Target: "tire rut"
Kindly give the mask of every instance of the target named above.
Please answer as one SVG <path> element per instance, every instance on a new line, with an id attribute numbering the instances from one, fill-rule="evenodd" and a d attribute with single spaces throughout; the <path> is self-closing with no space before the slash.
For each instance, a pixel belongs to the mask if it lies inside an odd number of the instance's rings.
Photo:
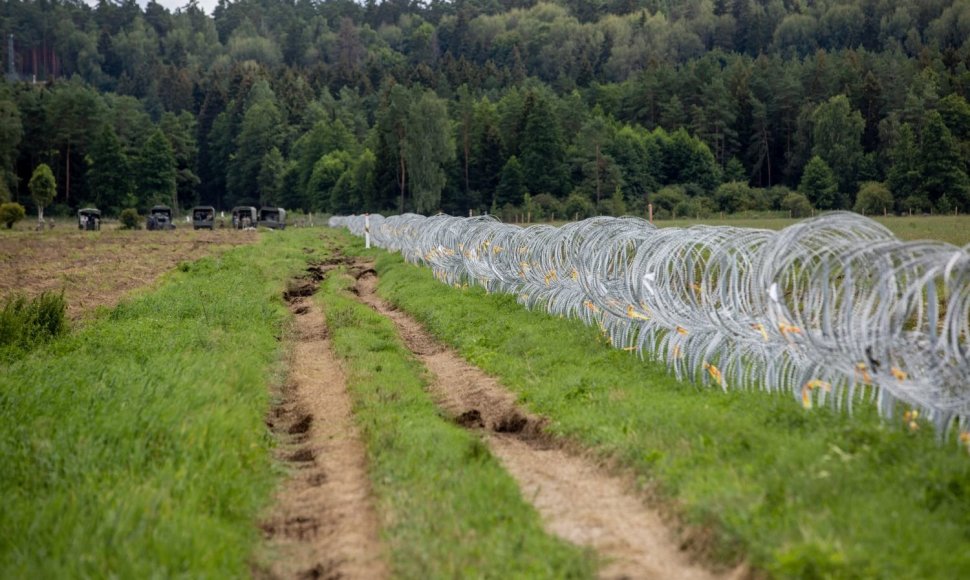
<path id="1" fill-rule="evenodd" d="M 267 423 L 281 441 L 279 456 L 293 471 L 278 492 L 274 507 L 260 526 L 273 554 L 273 559 L 255 571 L 253 576 L 267 578 L 387 578 L 389 574 L 379 537 L 379 525 L 367 472 L 366 452 L 353 419 L 351 402 L 342 370 L 331 351 L 323 313 L 311 298 L 322 275 L 319 267 L 310 267 L 309 277 L 291 281 L 284 296 L 295 315 L 289 377 L 282 391 L 283 402 L 273 409 Z"/>
<path id="2" fill-rule="evenodd" d="M 406 345 L 429 370 L 433 376 L 431 391 L 437 402 L 460 426 L 483 429 L 483 438 L 503 466 L 517 481 L 523 496 L 537 509 L 547 530 L 572 543 L 593 548 L 605 561 L 599 573 L 601 578 L 680 578 L 684 579 L 741 578 L 749 574 L 743 565 L 728 574 L 716 574 L 695 563 L 687 552 L 679 547 L 674 535 L 657 512 L 648 508 L 636 493 L 632 479 L 607 474 L 601 466 L 583 455 L 570 452 L 564 444 L 546 433 L 543 428 L 547 420 L 518 408 L 514 395 L 495 380 L 437 341 L 414 319 L 389 305 L 376 295 L 377 277 L 370 264 L 358 262 L 349 269 L 357 280 L 354 290 L 360 300 L 394 322 Z"/>

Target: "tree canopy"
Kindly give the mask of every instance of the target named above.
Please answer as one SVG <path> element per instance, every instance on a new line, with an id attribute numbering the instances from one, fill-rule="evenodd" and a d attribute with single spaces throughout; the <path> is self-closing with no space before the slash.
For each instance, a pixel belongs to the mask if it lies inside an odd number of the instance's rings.
<path id="1" fill-rule="evenodd" d="M 135 2 L 8 1 L 0 4 L 0 33 L 13 36 L 13 68 L 0 85 L 0 196 L 31 206 L 29 180 L 40 163 L 49 166 L 56 183 L 55 212 L 94 202 L 113 212 L 131 204 L 143 209 L 162 198 L 173 205 L 273 203 L 314 211 L 480 211 L 540 201 L 546 213 L 592 204 L 593 211 L 642 211 L 647 201 L 665 202 L 676 184 L 685 208 L 782 209 L 789 191 L 799 189 L 817 209 L 854 207 L 861 183 L 886 183 L 896 211 L 970 211 L 970 26 L 970 11 L 964 1 L 940 0 L 914 6 L 900 1 L 779 3 L 630 0 L 526 0 L 433 2 L 240 0 L 220 3 L 209 16 L 193 2 L 173 11 L 153 2 L 143 9 Z M 830 196 L 826 182 L 815 157 L 830 170 L 837 188 Z"/>

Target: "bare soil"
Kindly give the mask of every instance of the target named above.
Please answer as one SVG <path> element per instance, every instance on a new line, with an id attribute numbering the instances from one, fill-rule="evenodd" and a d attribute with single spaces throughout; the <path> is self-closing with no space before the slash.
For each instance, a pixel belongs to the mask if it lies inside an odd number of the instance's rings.
<path id="1" fill-rule="evenodd" d="M 435 376 L 430 390 L 440 406 L 458 423 L 468 428 L 481 429 L 483 437 L 493 453 L 519 484 L 523 496 L 535 506 L 548 530 L 568 541 L 595 549 L 606 561 L 600 572 L 602 578 L 663 578 L 696 579 L 721 577 L 693 561 L 658 512 L 648 507 L 629 477 L 608 473 L 601 465 L 544 432 L 545 419 L 526 412 L 516 405 L 515 396 L 490 377 L 438 342 L 415 319 L 383 302 L 375 293 L 377 278 L 368 264 L 359 264 L 350 271 L 357 276 L 355 291 L 361 300 L 392 320 L 397 326 L 406 344 Z M 731 572 L 730 577 L 745 576 L 743 567 Z"/>
<path id="2" fill-rule="evenodd" d="M 84 232 L 68 228 L 42 232 L 6 232 L 0 236 L 0 263 L 4 264 L 0 276 L 0 300 L 17 292 L 33 297 L 43 292 L 64 292 L 68 305 L 67 314 L 74 321 L 98 306 L 113 306 L 132 290 L 151 285 L 156 279 L 182 262 L 219 254 L 235 246 L 253 243 L 258 240 L 258 232 L 229 230 L 193 230 L 184 227 L 173 231 L 119 231 Z"/>
<path id="3" fill-rule="evenodd" d="M 291 339 L 293 343 L 288 380 L 283 389 L 281 404 L 274 408 L 267 422 L 281 439 L 280 457 L 293 471 L 278 493 L 273 510 L 261 525 L 274 556 L 266 567 L 256 574 L 271 578 L 347 578 L 380 579 L 389 576 L 379 535 L 379 525 L 368 477 L 365 449 L 354 421 L 344 373 L 331 351 L 323 314 L 310 297 L 316 287 L 312 277 L 291 283 L 285 295 L 296 317 Z"/>

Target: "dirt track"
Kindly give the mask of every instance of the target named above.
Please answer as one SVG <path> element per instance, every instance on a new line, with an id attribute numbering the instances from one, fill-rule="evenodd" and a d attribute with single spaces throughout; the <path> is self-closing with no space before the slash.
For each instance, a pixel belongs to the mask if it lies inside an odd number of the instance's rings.
<path id="1" fill-rule="evenodd" d="M 277 494 L 275 507 L 261 527 L 276 555 L 265 570 L 258 570 L 256 575 L 274 578 L 354 578 L 379 579 L 389 576 L 379 538 L 379 523 L 374 507 L 367 471 L 366 453 L 354 422 L 343 371 L 331 352 L 323 314 L 310 298 L 296 295 L 289 298 L 291 310 L 296 314 L 292 338 L 294 343 L 282 403 L 275 408 L 269 422 L 284 444 L 279 455 L 294 471 Z M 315 287 L 306 283 L 304 288 L 311 292 Z"/>
<path id="2" fill-rule="evenodd" d="M 696 579 L 717 577 L 709 571 L 692 562 L 690 557 L 679 549 L 675 538 L 656 512 L 650 510 L 634 492 L 631 480 L 606 474 L 599 465 L 585 457 L 569 452 L 542 432 L 543 420 L 517 408 L 514 396 L 493 379 L 439 343 L 413 319 L 383 302 L 375 293 L 377 278 L 367 264 L 357 264 L 358 281 L 355 290 L 361 300 L 394 322 L 406 344 L 434 375 L 432 393 L 448 414 L 465 427 L 483 429 L 483 438 L 503 465 L 518 482 L 523 494 L 538 510 L 548 530 L 571 542 L 593 548 L 608 561 L 600 572 L 603 578 L 673 578 Z M 745 575 L 740 568 L 732 576 Z"/>

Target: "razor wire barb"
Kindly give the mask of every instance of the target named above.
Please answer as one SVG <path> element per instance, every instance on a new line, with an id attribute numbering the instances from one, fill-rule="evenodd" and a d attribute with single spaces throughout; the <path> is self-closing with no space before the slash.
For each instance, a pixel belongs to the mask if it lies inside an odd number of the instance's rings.
<path id="1" fill-rule="evenodd" d="M 721 388 L 752 388 L 789 392 L 807 408 L 826 403 L 849 411 L 857 400 L 874 400 L 882 416 L 891 417 L 899 402 L 934 423 L 941 437 L 956 426 L 964 439 L 970 439 L 970 250 L 939 242 L 902 242 L 878 222 L 849 212 L 837 212 L 806 220 L 777 231 L 727 226 L 696 225 L 686 228 L 658 228 L 639 218 L 598 217 L 557 227 L 548 225 L 514 226 L 487 216 L 466 218 L 438 215 L 370 216 L 372 239 L 379 247 L 400 252 L 408 262 L 429 265 L 438 280 L 452 285 L 477 284 L 492 292 L 513 293 L 524 306 L 579 319 L 600 329 L 613 346 L 664 362 L 677 377 Z M 364 231 L 363 216 L 331 217 L 330 227 L 345 227 L 360 237 Z"/>

